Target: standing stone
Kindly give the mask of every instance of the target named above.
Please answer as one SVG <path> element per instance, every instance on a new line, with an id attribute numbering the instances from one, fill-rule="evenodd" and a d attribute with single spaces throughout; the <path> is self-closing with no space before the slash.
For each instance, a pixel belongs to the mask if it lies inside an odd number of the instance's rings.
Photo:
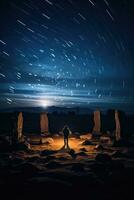
<path id="1" fill-rule="evenodd" d="M 119 114 L 117 110 L 115 110 L 115 118 L 116 128 L 115 133 L 116 141 L 119 141 L 121 139 L 121 135 L 120 126 Z"/>
<path id="2" fill-rule="evenodd" d="M 48 133 L 48 118 L 47 113 L 42 113 L 40 116 L 40 121 L 41 133 Z"/>
<path id="3" fill-rule="evenodd" d="M 100 116 L 100 112 L 101 111 L 98 110 L 94 111 L 94 125 L 93 132 L 96 133 L 100 133 L 101 125 Z"/>
<path id="4" fill-rule="evenodd" d="M 18 116 L 17 129 L 17 134 L 18 132 L 17 137 L 17 138 L 19 141 L 22 137 L 23 123 L 23 115 L 21 111 Z"/>

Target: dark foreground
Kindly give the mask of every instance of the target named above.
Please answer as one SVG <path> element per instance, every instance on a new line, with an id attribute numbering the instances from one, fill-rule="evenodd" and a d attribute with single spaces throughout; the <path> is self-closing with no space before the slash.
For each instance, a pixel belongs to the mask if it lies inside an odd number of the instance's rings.
<path id="1" fill-rule="evenodd" d="M 126 199 L 133 198 L 134 194 L 133 184 L 134 186 L 134 148 L 132 143 L 115 146 L 111 144 L 103 143 L 103 147 L 95 145 L 100 144 L 100 140 L 94 140 L 92 139 L 83 144 L 85 138 L 75 137 L 70 139 L 70 148 L 64 149 L 62 146 L 61 138 L 52 138 L 43 145 L 31 145 L 29 149 L 14 150 L 7 152 L 1 151 L 0 156 L 0 181 L 1 195 L 5 195 L 3 199 L 9 198 L 20 199 L 70 199 L 74 198 L 89 199 Z"/>

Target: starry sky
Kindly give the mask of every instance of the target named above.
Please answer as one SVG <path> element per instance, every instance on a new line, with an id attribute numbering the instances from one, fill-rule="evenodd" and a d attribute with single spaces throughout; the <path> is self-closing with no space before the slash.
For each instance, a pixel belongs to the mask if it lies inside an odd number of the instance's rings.
<path id="1" fill-rule="evenodd" d="M 134 111 L 134 37 L 134 1 L 132 0 L 37 0 L 1 0 L 0 3 L 0 108 L 34 106 L 60 106 L 71 107 L 75 106 L 84 107 L 99 107 L 103 109 L 115 108 L 122 109 L 126 111 Z"/>

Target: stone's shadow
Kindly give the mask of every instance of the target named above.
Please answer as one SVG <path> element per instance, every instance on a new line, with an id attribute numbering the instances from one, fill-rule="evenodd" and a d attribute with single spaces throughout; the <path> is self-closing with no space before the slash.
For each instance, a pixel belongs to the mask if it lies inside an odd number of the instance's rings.
<path id="1" fill-rule="evenodd" d="M 71 150 L 70 146 L 66 147 L 64 144 L 58 151 L 59 152 L 69 152 Z"/>

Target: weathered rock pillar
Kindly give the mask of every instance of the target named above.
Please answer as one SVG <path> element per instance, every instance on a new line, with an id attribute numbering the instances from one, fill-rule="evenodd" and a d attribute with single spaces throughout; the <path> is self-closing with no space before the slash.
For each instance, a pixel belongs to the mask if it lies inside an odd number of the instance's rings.
<path id="1" fill-rule="evenodd" d="M 48 118 L 47 113 L 42 113 L 40 116 L 40 121 L 41 133 L 48 133 L 49 129 L 48 131 L 49 128 L 48 127 Z"/>
<path id="2" fill-rule="evenodd" d="M 18 132 L 17 137 L 18 141 L 20 141 L 22 139 L 23 135 L 22 131 L 23 129 L 23 115 L 21 111 L 18 115 L 17 128 L 17 134 Z"/>
<path id="3" fill-rule="evenodd" d="M 94 112 L 94 125 L 93 132 L 96 133 L 100 133 L 101 127 L 101 121 L 100 116 L 100 112 L 101 111 L 97 110 L 95 111 Z"/>
<path id="4" fill-rule="evenodd" d="M 119 114 L 117 110 L 115 110 L 115 118 L 116 128 L 115 133 L 116 141 L 119 141 L 121 139 L 121 135 L 120 126 Z"/>

